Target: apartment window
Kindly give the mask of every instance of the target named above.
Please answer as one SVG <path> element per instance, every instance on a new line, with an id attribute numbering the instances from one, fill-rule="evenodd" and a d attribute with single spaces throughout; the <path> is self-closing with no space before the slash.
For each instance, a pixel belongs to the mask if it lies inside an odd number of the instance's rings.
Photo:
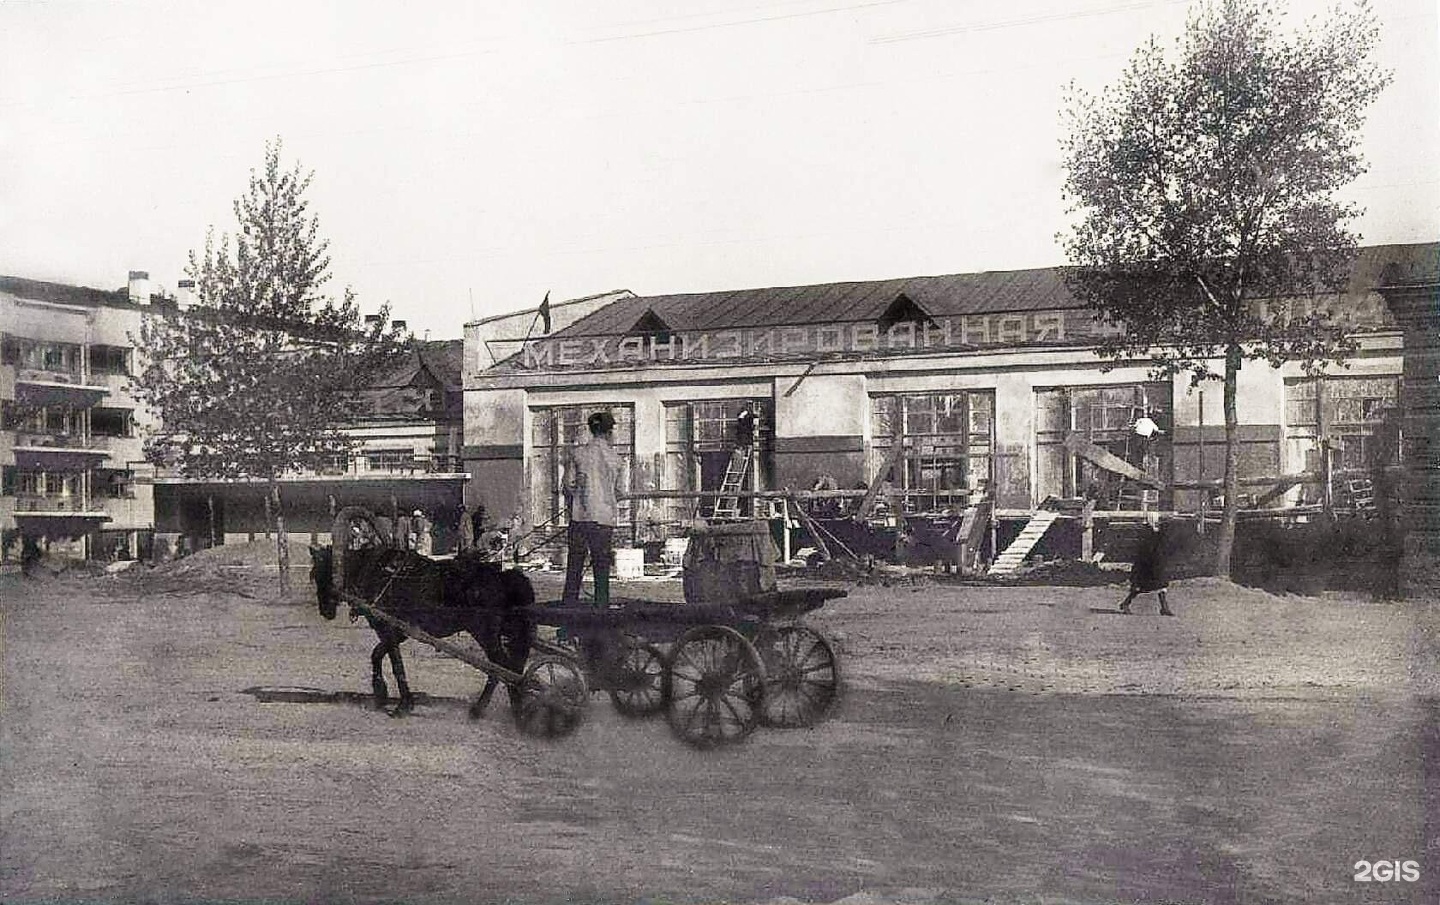
<path id="1" fill-rule="evenodd" d="M 937 512 L 964 506 L 993 480 L 994 392 L 989 389 L 940 393 L 877 395 L 871 397 L 871 475 L 881 471 L 885 463 L 898 455 L 898 467 L 889 472 L 893 488 L 901 493 L 906 512 Z M 904 445 L 897 454 L 896 444 Z"/>
<path id="2" fill-rule="evenodd" d="M 97 407 L 90 410 L 91 426 L 91 432 L 93 436 L 114 437 L 128 437 L 133 436 L 133 419 L 131 410 Z"/>
<path id="3" fill-rule="evenodd" d="M 69 406 L 41 406 L 20 404 L 13 401 L 0 401 L 0 429 L 42 435 L 58 435 L 79 432 L 81 421 L 78 413 Z"/>
<path id="4" fill-rule="evenodd" d="M 94 345 L 89 348 L 89 359 L 91 373 L 110 375 L 129 375 L 131 350 L 124 347 L 101 345 Z"/>
<path id="5" fill-rule="evenodd" d="M 111 499 L 128 499 L 134 497 L 132 473 L 126 470 L 112 469 L 97 469 L 94 473 L 94 486 L 96 494 Z"/>
<path id="6" fill-rule="evenodd" d="M 3 363 L 31 369 L 76 375 L 80 373 L 82 347 L 75 344 L 44 342 L 14 336 L 6 337 L 3 346 Z"/>
<path id="7" fill-rule="evenodd" d="M 633 406 L 626 404 L 600 404 L 588 406 L 535 407 L 531 409 L 532 493 L 532 519 L 542 537 L 546 532 L 541 526 L 556 527 L 569 523 L 562 488 L 564 450 L 588 436 L 587 418 L 597 411 L 609 411 L 616 421 L 613 436 L 614 447 L 621 457 L 624 474 L 621 485 L 629 486 L 632 465 L 634 416 Z M 625 500 L 620 502 L 618 517 L 621 524 L 629 523 L 631 503 Z"/>
<path id="8" fill-rule="evenodd" d="M 413 448 L 400 448 L 366 450 L 365 455 L 368 469 L 374 471 L 413 470 L 416 466 L 415 454 Z"/>

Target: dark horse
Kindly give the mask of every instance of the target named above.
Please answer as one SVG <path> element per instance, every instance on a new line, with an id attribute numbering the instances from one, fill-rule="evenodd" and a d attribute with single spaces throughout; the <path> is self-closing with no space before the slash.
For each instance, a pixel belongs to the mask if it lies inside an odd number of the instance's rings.
<path id="1" fill-rule="evenodd" d="M 383 609 L 387 614 L 440 639 L 467 631 L 481 646 L 492 663 L 518 673 L 524 670 L 534 635 L 534 622 L 529 610 L 536 600 L 532 584 L 522 572 L 503 569 L 479 555 L 462 555 L 452 560 L 432 560 L 411 551 L 386 547 L 366 547 L 343 551 L 343 584 L 349 594 Z M 378 708 L 389 701 L 381 663 L 388 654 L 400 697 L 397 713 L 411 710 L 414 700 L 406 678 L 399 647 L 408 637 L 398 629 L 367 614 L 367 620 L 380 639 L 371 654 L 373 688 Z M 335 617 L 340 594 L 336 584 L 334 548 L 311 546 L 312 570 L 320 613 L 327 621 Z M 469 709 L 471 718 L 481 716 L 500 680 L 490 675 L 482 693 Z M 509 686 L 512 706 L 518 706 L 518 688 Z"/>

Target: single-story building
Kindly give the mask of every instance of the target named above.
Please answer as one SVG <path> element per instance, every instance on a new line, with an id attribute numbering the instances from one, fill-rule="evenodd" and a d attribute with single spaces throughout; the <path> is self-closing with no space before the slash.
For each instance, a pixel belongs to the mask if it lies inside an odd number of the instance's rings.
<path id="1" fill-rule="evenodd" d="M 890 509 L 915 518 L 951 514 L 987 497 L 1001 516 L 1023 518 L 1049 498 L 1091 498 L 1102 511 L 1146 507 L 1194 511 L 1212 491 L 1193 486 L 1222 476 L 1224 434 L 1221 383 L 1191 389 L 1187 377 L 1156 381 L 1146 360 L 1105 362 L 1094 353 L 1105 327 L 1067 291 L 1063 267 L 619 299 L 551 334 L 531 338 L 515 355 L 491 365 L 486 349 L 465 347 L 464 450 L 473 492 L 494 512 L 512 513 L 542 533 L 566 521 L 558 478 L 563 448 L 580 437 L 589 413 L 606 408 L 617 417 L 616 441 L 637 493 L 733 490 L 734 420 L 745 405 L 759 413 L 752 461 L 746 463 L 742 490 L 862 489 L 883 481 Z M 1434 271 L 1440 244 L 1364 247 L 1343 294 L 1257 305 L 1326 305 L 1344 311 L 1359 344 L 1346 366 L 1316 377 L 1294 366 L 1247 362 L 1239 375 L 1240 473 L 1255 490 L 1246 505 L 1293 505 L 1320 501 L 1317 473 L 1364 469 L 1373 454 L 1374 436 L 1400 397 L 1403 334 L 1380 293 L 1387 271 Z M 636 541 L 676 535 L 695 514 L 713 514 L 714 498 L 639 499 L 626 512 Z M 1139 483 L 1103 463 L 1118 459 L 1150 477 Z M 1269 495 L 1285 474 L 1309 476 Z M 1143 418 L 1158 430 L 1136 431 Z"/>

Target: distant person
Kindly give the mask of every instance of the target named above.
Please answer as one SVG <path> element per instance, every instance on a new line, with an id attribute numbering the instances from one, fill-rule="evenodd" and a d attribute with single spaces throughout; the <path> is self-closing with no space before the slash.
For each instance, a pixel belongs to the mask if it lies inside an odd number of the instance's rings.
<path id="1" fill-rule="evenodd" d="M 35 537 L 26 534 L 21 536 L 21 557 L 22 575 L 29 576 L 33 575 L 42 558 L 42 552 L 39 544 Z"/>
<path id="2" fill-rule="evenodd" d="M 608 605 L 612 545 L 622 478 L 622 462 L 613 445 L 614 416 L 606 410 L 591 415 L 587 421 L 590 437 L 568 450 L 563 479 L 563 488 L 569 507 L 567 571 L 562 601 L 567 604 L 579 603 L 587 555 L 593 564 L 595 606 Z"/>
<path id="3" fill-rule="evenodd" d="M 749 449 L 754 443 L 758 417 L 752 405 L 747 402 L 742 407 L 735 420 L 736 443 L 737 447 Z"/>
<path id="4" fill-rule="evenodd" d="M 394 525 L 389 517 L 382 516 L 375 516 L 375 525 L 374 536 L 370 542 L 379 546 L 395 546 L 398 538 L 394 532 Z"/>
<path id="5" fill-rule="evenodd" d="M 458 547 L 461 552 L 469 551 L 474 548 L 477 536 L 471 514 L 461 508 L 458 530 L 459 537 L 458 542 Z"/>
<path id="6" fill-rule="evenodd" d="M 1130 614 L 1132 601 L 1140 594 L 1153 591 L 1158 593 L 1160 615 L 1169 616 L 1175 615 L 1168 606 L 1166 591 L 1169 582 L 1170 528 L 1155 519 L 1149 519 L 1131 568 L 1129 593 L 1118 608 L 1122 614 Z"/>
<path id="7" fill-rule="evenodd" d="M 411 525 L 411 548 L 422 555 L 427 556 L 433 555 L 433 531 L 431 522 L 422 510 L 416 509 L 413 514 Z"/>

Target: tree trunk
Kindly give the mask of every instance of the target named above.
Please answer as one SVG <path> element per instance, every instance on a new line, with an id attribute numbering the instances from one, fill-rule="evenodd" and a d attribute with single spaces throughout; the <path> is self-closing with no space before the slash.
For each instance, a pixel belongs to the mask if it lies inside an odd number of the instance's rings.
<path id="1" fill-rule="evenodd" d="M 1227 349 L 1224 378 L 1225 451 L 1223 483 L 1224 503 L 1217 548 L 1216 575 L 1227 579 L 1231 577 L 1238 508 L 1238 435 L 1237 380 L 1242 361 L 1240 347 L 1233 345 Z"/>
<path id="2" fill-rule="evenodd" d="M 276 535 L 280 590 L 282 596 L 288 595 L 290 588 L 288 540 L 282 508 L 278 482 L 272 480 L 270 486 L 269 507 L 273 520 L 273 529 Z"/>

